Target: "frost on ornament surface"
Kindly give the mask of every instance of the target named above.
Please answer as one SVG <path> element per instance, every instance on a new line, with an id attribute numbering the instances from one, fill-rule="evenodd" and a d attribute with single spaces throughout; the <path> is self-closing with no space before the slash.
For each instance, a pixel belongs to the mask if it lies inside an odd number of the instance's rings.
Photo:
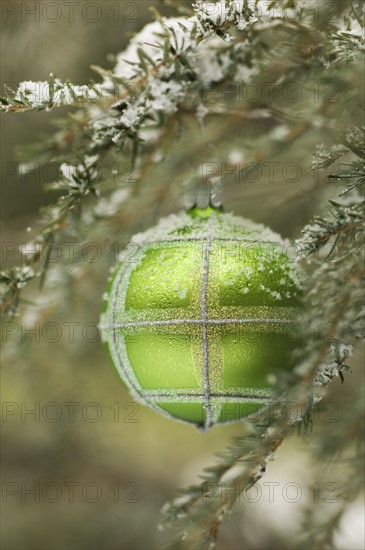
<path id="1" fill-rule="evenodd" d="M 215 423 L 233 421 L 253 413 L 273 398 L 272 384 L 276 370 L 291 368 L 290 351 L 298 342 L 299 333 L 295 318 L 300 306 L 300 275 L 286 253 L 286 242 L 268 228 L 229 214 L 212 211 L 205 218 L 204 211 L 195 210 L 174 214 L 160 221 L 157 226 L 135 236 L 132 241 L 138 245 L 138 259 L 136 263 L 120 262 L 111 281 L 102 322 L 102 332 L 114 365 L 134 396 L 162 414 L 206 428 Z"/>

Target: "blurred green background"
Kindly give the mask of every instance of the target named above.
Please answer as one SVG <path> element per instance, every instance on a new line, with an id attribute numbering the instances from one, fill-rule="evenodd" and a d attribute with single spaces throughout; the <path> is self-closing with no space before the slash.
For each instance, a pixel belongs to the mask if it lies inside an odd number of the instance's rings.
<path id="1" fill-rule="evenodd" d="M 164 419 L 153 412 L 135 404 L 118 379 L 92 326 L 83 334 L 85 323 L 98 323 L 106 274 L 90 264 L 84 275 L 94 280 L 89 284 L 77 279 L 63 303 L 56 303 L 54 317 L 37 318 L 37 305 L 29 307 L 17 324 L 7 327 L 8 332 L 14 332 L 9 347 L 3 351 L 2 396 L 3 441 L 2 446 L 2 546 L 3 550 L 37 549 L 98 550 L 149 549 L 159 547 L 164 536 L 158 528 L 161 505 L 176 494 L 176 488 L 194 482 L 203 467 L 214 463 L 214 452 L 221 451 L 242 428 L 240 424 L 216 427 L 203 435 L 193 428 Z M 90 68 L 91 63 L 108 67 L 107 55 L 124 49 L 130 32 L 136 32 L 152 19 L 148 7 L 154 4 L 167 16 L 172 12 L 155 2 L 143 1 L 134 2 L 104 1 L 94 3 L 83 0 L 75 3 L 73 23 L 66 2 L 48 3 L 47 13 L 39 18 L 23 11 L 40 2 L 4 2 L 1 38 L 2 85 L 27 80 L 46 80 L 51 71 L 60 78 L 82 83 L 97 77 Z M 310 459 L 311 439 L 294 436 L 286 441 L 261 484 L 262 496 L 253 502 L 241 502 L 222 529 L 217 549 L 291 548 L 300 531 L 300 509 L 314 500 L 313 483 L 335 482 L 341 490 L 341 477 L 336 469 L 324 472 Z M 277 178 L 271 184 L 268 174 L 257 181 L 229 185 L 225 193 L 225 209 L 267 224 L 289 238 L 297 238 L 301 227 L 323 206 L 320 198 L 335 191 L 308 171 L 312 150 L 320 138 L 313 129 L 281 154 L 280 163 L 294 159 L 303 169 L 300 180 L 295 182 Z M 3 241 L 22 243 L 28 239 L 26 228 L 36 222 L 38 209 L 53 198 L 44 192 L 45 179 L 40 170 L 24 179 L 13 171 L 13 163 L 18 161 L 17 149 L 52 134 L 51 120 L 62 114 L 58 111 L 3 116 L 1 133 L 2 179 L 2 219 Z M 342 387 L 335 379 L 323 404 L 314 429 L 320 434 L 329 418 L 340 421 L 342 411 L 351 406 L 354 391 L 362 381 L 359 352 L 350 362 L 354 372 Z M 360 503 L 354 503 L 338 537 L 338 548 L 362 548 L 362 509 Z M 286 483 L 297 483 L 302 492 L 297 502 L 284 489 Z M 192 129 L 185 132 L 175 148 L 189 149 Z M 274 500 L 270 503 L 269 486 L 263 482 L 278 482 Z M 46 291 L 27 298 L 45 303 L 48 299 Z M 63 330 L 59 340 L 52 322 L 58 322 Z M 50 4 L 58 4 L 62 18 L 56 22 L 57 13 Z M 74 326 L 74 338 L 69 338 Z M 27 332 L 35 328 L 35 335 Z"/>

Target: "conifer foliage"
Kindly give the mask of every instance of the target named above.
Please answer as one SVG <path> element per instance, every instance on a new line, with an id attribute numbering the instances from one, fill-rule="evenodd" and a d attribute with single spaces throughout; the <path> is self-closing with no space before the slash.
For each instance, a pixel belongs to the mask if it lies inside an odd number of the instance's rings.
<path id="1" fill-rule="evenodd" d="M 296 352 L 296 368 L 282 379 L 280 389 L 295 406 L 284 416 L 280 405 L 261 412 L 202 475 L 202 482 L 184 489 L 179 497 L 163 507 L 163 525 L 171 548 L 214 548 L 222 522 L 233 510 L 240 494 L 260 481 L 281 443 L 296 427 L 307 433 L 312 429 L 312 411 L 334 378 L 351 383 L 347 362 L 365 331 L 365 310 L 363 301 L 365 204 L 363 196 L 365 177 L 364 113 L 362 88 L 365 44 L 362 2 L 343 0 L 324 3 L 290 0 L 219 0 L 215 2 L 161 2 L 176 10 L 173 18 L 164 17 L 153 8 L 154 20 L 133 37 L 126 50 L 116 55 L 113 69 L 96 68 L 95 82 L 77 85 L 52 75 L 45 82 L 24 81 L 0 99 L 2 112 L 15 114 L 30 110 L 68 110 L 69 114 L 57 122 L 58 127 L 52 138 L 33 147 L 21 168 L 26 171 L 40 158 L 59 163 L 59 180 L 49 186 L 60 194 L 56 203 L 43 209 L 41 228 L 23 252 L 24 264 L 1 271 L 1 312 L 4 320 L 12 320 L 18 313 L 24 287 L 39 282 L 43 296 L 49 292 L 61 296 L 86 267 L 80 251 L 90 237 L 110 243 L 118 232 L 121 247 L 139 229 L 155 224 L 161 215 L 181 208 L 188 197 L 195 196 L 202 179 L 200 157 L 213 168 L 206 174 L 204 185 L 212 190 L 220 179 L 219 162 L 232 169 L 243 150 L 246 162 L 257 159 L 271 162 L 290 147 L 292 157 L 298 150 L 296 144 L 311 142 L 313 158 L 306 166 L 318 175 L 315 186 L 294 190 L 289 200 L 304 192 L 318 199 L 314 218 L 306 223 L 296 243 L 297 255 L 308 275 L 303 345 Z M 332 453 L 349 465 L 349 475 L 339 508 L 331 518 L 309 509 L 303 511 L 303 548 L 332 548 L 334 534 L 348 503 L 354 500 L 361 489 L 363 451 L 359 443 L 363 428 L 361 398 L 354 389 L 354 409 L 337 424 L 328 425 L 316 448 L 319 462 Z M 50 261 L 53 249 L 71 238 L 76 243 L 74 267 Z M 179 148 L 179 142 L 187 128 L 195 135 L 193 143 Z M 245 135 L 244 128 L 257 128 L 254 138 Z M 104 273 L 112 263 L 109 249 Z M 328 336 L 328 326 L 335 327 Z"/>

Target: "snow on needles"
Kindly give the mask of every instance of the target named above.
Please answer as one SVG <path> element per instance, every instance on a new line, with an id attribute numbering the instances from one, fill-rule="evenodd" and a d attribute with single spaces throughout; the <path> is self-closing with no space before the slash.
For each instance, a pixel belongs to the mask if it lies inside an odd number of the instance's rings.
<path id="1" fill-rule="evenodd" d="M 61 105 L 73 104 L 78 101 L 94 101 L 100 98 L 102 92 L 100 84 L 95 84 L 90 86 L 86 85 L 76 85 L 67 82 L 63 83 L 58 79 L 52 82 L 37 82 L 27 81 L 21 82 L 14 98 L 20 101 L 24 100 L 33 108 L 49 107 L 54 104 Z"/>

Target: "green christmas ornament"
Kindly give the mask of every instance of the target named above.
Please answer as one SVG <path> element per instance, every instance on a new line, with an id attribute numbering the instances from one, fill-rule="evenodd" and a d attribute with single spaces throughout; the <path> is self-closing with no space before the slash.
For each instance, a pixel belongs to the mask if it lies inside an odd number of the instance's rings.
<path id="1" fill-rule="evenodd" d="M 245 219 L 209 207 L 203 210 L 198 208 L 162 219 L 157 226 L 132 238 L 139 250 L 129 261 L 119 262 L 108 290 L 101 322 L 102 335 L 116 370 L 136 399 L 168 417 L 181 420 L 203 428 L 252 415 L 273 399 L 276 371 L 291 368 L 290 351 L 298 343 L 299 333 L 296 317 L 301 304 L 300 273 L 287 254 L 287 243 L 269 229 Z"/>

